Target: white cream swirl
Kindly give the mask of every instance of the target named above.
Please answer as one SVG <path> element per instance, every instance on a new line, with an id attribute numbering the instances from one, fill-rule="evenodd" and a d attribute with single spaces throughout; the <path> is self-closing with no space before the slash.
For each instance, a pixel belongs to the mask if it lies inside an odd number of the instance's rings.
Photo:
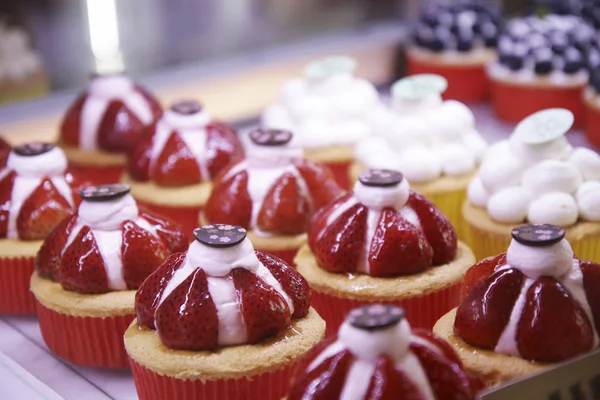
<path id="1" fill-rule="evenodd" d="M 397 185 L 389 187 L 377 187 L 364 185 L 359 180 L 355 183 L 353 191 L 358 201 L 373 210 L 380 211 L 387 207 L 401 209 L 405 206 L 410 194 L 410 187 L 407 180 L 403 178 L 402 182 Z"/>
<path id="2" fill-rule="evenodd" d="M 65 175 L 67 167 L 67 159 L 63 151 L 57 147 L 53 147 L 50 151 L 34 156 L 26 156 L 20 155 L 13 151 L 9 154 L 6 167 L 15 171 L 19 176 L 28 177 L 35 177 L 40 178 L 45 176 L 49 177 Z"/>
<path id="3" fill-rule="evenodd" d="M 119 230 L 122 223 L 128 220 L 136 220 L 138 216 L 138 209 L 134 198 L 129 194 L 116 199 L 103 201 L 83 201 L 79 207 L 78 216 L 82 224 L 89 226 L 92 230 L 107 231 Z"/>

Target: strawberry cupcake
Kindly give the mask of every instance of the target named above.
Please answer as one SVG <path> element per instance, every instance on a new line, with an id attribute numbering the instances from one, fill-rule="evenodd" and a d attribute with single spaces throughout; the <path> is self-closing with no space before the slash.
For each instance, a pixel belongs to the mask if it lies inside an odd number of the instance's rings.
<path id="1" fill-rule="evenodd" d="M 467 376 L 457 355 L 447 343 L 427 330 L 412 329 L 406 320 L 403 309 L 392 305 L 374 304 L 359 307 L 349 312 L 337 335 L 322 343 L 308 355 L 294 376 L 288 400 L 346 399 L 363 400 L 373 399 L 388 400 L 398 399 L 463 400 L 474 400 L 481 385 Z"/>
<path id="2" fill-rule="evenodd" d="M 125 334 L 125 344 L 130 360 L 139 400 L 187 399 L 219 400 L 224 399 L 279 400 L 285 395 L 293 370 L 300 359 L 323 339 L 326 324 L 310 306 L 311 292 L 303 277 L 281 260 L 255 249 L 241 226 L 216 224 L 203 226 L 194 231 L 195 240 L 186 252 L 172 255 L 141 286 L 136 296 L 136 318 Z"/>
<path id="3" fill-rule="evenodd" d="M 498 47 L 498 61 L 489 65 L 487 71 L 491 84 L 491 97 L 494 111 L 501 119 L 516 122 L 535 112 L 548 108 L 564 108 L 569 110 L 575 115 L 575 123 L 578 127 L 583 123 L 584 111 L 582 92 L 588 81 L 588 73 L 585 67 L 590 52 L 598 46 L 597 35 L 594 29 L 578 17 L 569 15 L 558 15 L 550 14 L 540 18 L 532 16 L 513 20 L 508 23 L 506 32 L 500 37 Z"/>
<path id="4" fill-rule="evenodd" d="M 485 71 L 486 64 L 496 60 L 496 48 L 502 23 L 500 10 L 489 3 L 473 1 L 459 2 L 455 4 L 443 4 L 439 1 L 429 3 L 422 11 L 418 22 L 413 31 L 411 43 L 406 52 L 408 74 L 438 74 L 448 79 L 448 89 L 443 96 L 447 98 L 470 102 L 477 102 L 487 99 L 489 86 Z"/>
<path id="5" fill-rule="evenodd" d="M 372 132 L 371 117 L 380 104 L 377 91 L 373 85 L 367 81 L 353 76 L 353 72 L 356 66 L 356 61 L 350 57 L 335 56 L 316 61 L 306 67 L 304 77 L 292 79 L 282 87 L 278 101 L 266 109 L 262 115 L 262 124 L 265 128 L 284 129 L 294 133 L 294 144 L 304 149 L 306 158 L 312 161 L 324 163 L 330 168 L 339 184 L 346 190 L 352 185 L 348 180 L 348 171 L 353 159 L 354 146 L 357 141 L 369 136 Z"/>
<path id="6" fill-rule="evenodd" d="M 127 170 L 122 180 L 131 186 L 132 194 L 139 203 L 160 214 L 170 218 L 183 226 L 191 239 L 193 230 L 198 226 L 198 214 L 206 202 L 211 190 L 213 180 L 222 169 L 232 162 L 243 156 L 243 148 L 234 130 L 225 124 L 213 120 L 197 101 L 187 100 L 175 103 L 170 110 L 166 110 L 156 124 L 144 132 L 143 136 L 134 146 L 129 155 Z"/>
<path id="7" fill-rule="evenodd" d="M 306 231 L 313 214 L 341 194 L 341 190 L 327 167 L 302 159 L 302 149 L 293 146 L 293 135 L 290 131 L 257 129 L 249 134 L 250 142 L 246 149 L 248 154 L 245 159 L 231 166 L 216 180 L 212 193 L 200 218 L 201 223 L 224 223 L 240 225 L 248 230 L 248 235 L 256 248 L 276 256 L 291 264 L 299 248 L 306 240 Z"/>
<path id="8" fill-rule="evenodd" d="M 7 159 L 2 161 L 4 151 L 0 149 L 0 163 L 6 164 L 0 172 L 0 314 L 9 314 L 26 315 L 35 313 L 34 299 L 29 290 L 29 280 L 34 269 L 34 258 L 44 239 L 62 220 L 74 212 L 76 205 L 67 174 L 67 160 L 61 149 L 46 143 L 31 143 L 15 147 L 9 154 Z"/>
<path id="9" fill-rule="evenodd" d="M 65 152 L 72 170 L 98 183 L 115 183 L 119 181 L 126 163 L 126 154 L 144 129 L 154 124 L 162 112 L 159 102 L 143 88 L 121 73 L 120 74 L 94 75 L 86 91 L 79 96 L 69 108 L 63 118 L 60 128 L 59 144 Z"/>
<path id="10" fill-rule="evenodd" d="M 369 170 L 361 175 L 352 192 L 340 197 L 319 211 L 313 219 L 308 234 L 308 244 L 302 247 L 295 259 L 298 271 L 306 278 L 313 290 L 313 305 L 327 322 L 328 334 L 334 334 L 342 323 L 345 314 L 355 307 L 369 303 L 383 302 L 403 306 L 414 326 L 430 329 L 438 318 L 457 304 L 461 280 L 467 269 L 472 265 L 474 258 L 468 247 L 457 241 L 456 232 L 446 217 L 426 198 L 410 189 L 408 181 L 399 172 L 388 170 Z"/>
<path id="11" fill-rule="evenodd" d="M 548 223 L 564 227 L 573 248 L 579 256 L 596 262 L 600 262 L 600 250 L 597 245 L 600 235 L 600 156 L 588 148 L 573 148 L 564 136 L 573 124 L 573 114 L 566 109 L 550 109 L 536 113 L 522 121 L 517 127 L 509 139 L 495 143 L 486 154 L 478 173 L 468 185 L 468 200 L 462 205 L 467 239 L 478 260 L 504 252 L 510 241 L 512 228 L 525 222 L 536 223 Z"/>
<path id="12" fill-rule="evenodd" d="M 378 126 L 373 136 L 362 140 L 356 145 L 355 154 L 356 161 L 351 168 L 352 182 L 367 168 L 374 168 L 400 170 L 410 183 L 412 189 L 424 195 L 435 204 L 449 219 L 455 228 L 460 238 L 464 237 L 463 221 L 461 207 L 466 198 L 466 189 L 480 162 L 487 145 L 475 127 L 475 120 L 472 112 L 464 104 L 454 100 L 443 101 L 441 95 L 446 88 L 447 83 L 443 76 L 424 74 L 401 79 L 392 86 L 392 103 L 390 108 L 382 108 Z"/>
<path id="13" fill-rule="evenodd" d="M 135 316 L 134 301 L 136 290 L 149 275 L 172 253 L 183 251 L 188 246 L 186 236 L 179 227 L 155 215 L 139 210 L 126 185 L 114 184 L 89 187 L 81 191 L 82 202 L 77 213 L 65 219 L 48 235 L 35 259 L 35 271 L 31 278 L 31 290 L 35 297 L 41 333 L 46 344 L 53 354 L 76 365 L 109 368 L 127 368 L 128 362 L 123 343 L 123 334 Z"/>
<path id="14" fill-rule="evenodd" d="M 467 273 L 461 294 L 462 300 L 460 305 L 442 318 L 435 325 L 434 332 L 446 339 L 455 347 L 467 370 L 478 375 L 491 385 L 531 374 L 598 348 L 600 327 L 600 265 L 577 258 L 565 236 L 565 229 L 555 225 L 544 224 L 540 225 L 523 225 L 512 230 L 513 238 L 506 252 L 483 260 L 473 266 Z"/>

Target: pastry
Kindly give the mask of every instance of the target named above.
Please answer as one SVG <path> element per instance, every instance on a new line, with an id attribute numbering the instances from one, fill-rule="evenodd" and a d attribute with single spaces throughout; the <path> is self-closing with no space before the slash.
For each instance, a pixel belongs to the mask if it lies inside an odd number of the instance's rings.
<path id="1" fill-rule="evenodd" d="M 304 77 L 292 79 L 282 86 L 277 102 L 266 108 L 261 117 L 263 127 L 288 130 L 294 133 L 294 144 L 305 149 L 305 155 L 308 160 L 324 163 L 330 168 L 342 188 L 347 189 L 351 187 L 348 177 L 348 173 L 353 157 L 354 146 L 357 141 L 369 136 L 372 132 L 371 119 L 373 113 L 379 105 L 378 93 L 374 86 L 366 80 L 357 78 L 353 74 L 356 64 L 355 60 L 349 57 L 335 56 L 312 62 L 305 69 Z"/>
<path id="2" fill-rule="evenodd" d="M 332 337 L 321 344 L 307 356 L 293 378 L 291 390 L 287 400 L 346 399 L 364 400 L 371 399 L 385 400 L 406 399 L 423 400 L 427 399 L 462 400 L 474 400 L 481 385 L 466 374 L 457 355 L 447 343 L 428 331 L 421 329 L 411 329 L 402 309 L 392 305 L 375 304 L 359 307 L 350 311 L 340 329 L 337 337 Z"/>
<path id="3" fill-rule="evenodd" d="M 345 314 L 353 308 L 368 303 L 384 302 L 403 306 L 413 326 L 430 329 L 438 318 L 456 305 L 462 277 L 475 259 L 468 247 L 457 241 L 456 232 L 446 217 L 426 197 L 410 190 L 408 181 L 398 171 L 382 170 L 369 170 L 361 175 L 353 190 L 320 210 L 313 219 L 308 234 L 308 244 L 302 247 L 295 259 L 298 271 L 307 279 L 313 291 L 313 306 L 326 321 L 329 335 L 334 334 L 342 323 Z"/>
<path id="4" fill-rule="evenodd" d="M 134 298 L 136 290 L 149 275 L 172 253 L 184 251 L 189 243 L 182 229 L 154 214 L 139 209 L 126 184 L 90 186 L 81 191 L 82 202 L 77 214 L 66 218 L 48 235 L 35 259 L 35 271 L 31 278 L 31 290 L 35 297 L 41 332 L 45 343 L 53 354 L 76 365 L 109 368 L 126 368 L 128 364 L 122 338 L 125 331 L 134 318 Z"/>
<path id="5" fill-rule="evenodd" d="M 489 96 L 489 84 L 485 71 L 486 64 L 496 60 L 496 49 L 499 34 L 502 28 L 501 11 L 488 2 L 474 1 L 464 1 L 449 5 L 439 1 L 428 3 L 422 10 L 418 21 L 413 30 L 411 42 L 406 51 L 408 75 L 428 73 L 441 75 L 448 80 L 448 90 L 444 93 L 445 98 L 471 102 L 483 101 Z"/>
<path id="6" fill-rule="evenodd" d="M 290 131 L 256 129 L 249 134 L 250 142 L 247 147 L 247 157 L 224 171 L 215 183 L 213 191 L 207 202 L 201 218 L 201 223 L 224 223 L 240 225 L 249 231 L 249 236 L 256 248 L 281 258 L 291 265 L 299 248 L 306 240 L 306 233 L 310 220 L 315 212 L 332 201 L 341 194 L 341 190 L 327 167 L 302 158 L 302 149 L 293 145 L 293 135 Z"/>
<path id="7" fill-rule="evenodd" d="M 462 301 L 458 307 L 436 322 L 434 332 L 449 341 L 455 348 L 467 370 L 480 376 L 490 385 L 495 385 L 507 380 L 523 377 L 598 348 L 600 325 L 600 265 L 577 258 L 565 236 L 565 229 L 555 225 L 521 225 L 512 231 L 513 238 L 506 252 L 483 260 L 476 264 L 467 272 L 461 294 Z"/>
<path id="8" fill-rule="evenodd" d="M 279 400 L 285 395 L 291 375 L 298 361 L 312 348 L 322 340 L 326 324 L 310 306 L 311 292 L 305 279 L 292 268 L 280 260 L 253 248 L 244 228 L 232 225 L 217 224 L 204 226 L 194 231 L 195 240 L 186 252 L 171 256 L 141 286 L 136 296 L 136 318 L 125 334 L 125 342 L 140 400 L 161 399 L 195 399 L 218 400 L 222 399 Z"/>
<path id="9" fill-rule="evenodd" d="M 161 105 L 152 95 L 125 75 L 119 74 L 95 75 L 84 93 L 80 94 L 64 115 L 60 128 L 59 144 L 65 152 L 72 170 L 98 183 L 115 183 L 119 181 L 126 163 L 126 154 L 144 129 L 152 126 L 162 113 Z"/>
<path id="10" fill-rule="evenodd" d="M 400 170 L 410 183 L 412 189 L 424 195 L 435 204 L 449 219 L 457 231 L 459 238 L 464 239 L 461 207 L 466 197 L 466 189 L 480 162 L 487 145 L 475 127 L 475 120 L 472 112 L 464 104 L 454 100 L 443 101 L 441 95 L 448 83 L 442 76 L 423 74 L 401 79 L 392 86 L 392 103 L 390 108 L 382 107 L 378 125 L 372 136 L 362 140 L 356 145 L 355 154 L 356 161 L 351 168 L 352 182 L 367 168 L 378 168 Z"/>
<path id="11" fill-rule="evenodd" d="M 34 258 L 44 239 L 63 219 L 73 213 L 77 204 L 66 176 L 67 162 L 65 155 L 59 148 L 47 143 L 30 143 L 17 146 L 4 158 L 6 147 L 0 148 L 0 165 L 5 164 L 0 171 L 0 314 L 15 314 L 26 315 L 35 313 L 35 302 L 29 290 L 29 279 L 34 269 Z"/>
<path id="12" fill-rule="evenodd" d="M 210 115 L 198 102 L 191 100 L 176 102 L 159 120 L 152 128 L 145 131 L 142 138 L 135 144 L 128 158 L 127 170 L 122 181 L 131 185 L 133 197 L 143 205 L 181 224 L 191 239 L 193 230 L 198 226 L 198 214 L 206 202 L 211 190 L 212 181 L 227 165 L 243 156 L 243 148 L 234 130 L 227 125 L 213 120 Z"/>
<path id="13" fill-rule="evenodd" d="M 509 139 L 495 143 L 486 154 L 478 173 L 468 185 L 468 199 L 463 206 L 467 239 L 478 260 L 504 251 L 510 242 L 512 228 L 524 222 L 557 224 L 566 228 L 568 238 L 579 257 L 597 262 L 600 258 L 597 242 L 600 236 L 600 156 L 590 149 L 571 146 L 564 135 L 572 126 L 573 116 L 567 109 L 552 109 L 539 112 L 523 120 L 516 128 Z"/>

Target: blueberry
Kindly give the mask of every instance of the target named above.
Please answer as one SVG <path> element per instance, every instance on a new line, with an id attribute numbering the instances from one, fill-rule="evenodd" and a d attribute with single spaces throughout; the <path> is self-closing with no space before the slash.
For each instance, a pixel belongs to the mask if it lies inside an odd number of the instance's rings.
<path id="1" fill-rule="evenodd" d="M 536 74 L 541 75 L 549 74 L 552 70 L 553 69 L 553 65 L 552 60 L 540 59 L 542 60 L 534 60 L 534 70 Z"/>
<path id="2" fill-rule="evenodd" d="M 444 50 L 445 48 L 445 44 L 441 39 L 437 38 L 433 38 L 425 47 L 435 52 L 440 52 Z"/>
<path id="3" fill-rule="evenodd" d="M 460 52 L 467 52 L 473 49 L 473 41 L 471 40 L 466 40 L 462 38 L 458 38 L 457 43 L 457 50 Z"/>
<path id="4" fill-rule="evenodd" d="M 600 68 L 597 68 L 592 71 L 590 78 L 590 82 L 594 88 L 597 92 L 600 92 Z"/>
<path id="5" fill-rule="evenodd" d="M 524 65 L 524 57 L 520 57 L 513 54 L 513 55 L 508 56 L 505 58 L 506 64 L 508 68 L 514 71 L 522 69 Z"/>

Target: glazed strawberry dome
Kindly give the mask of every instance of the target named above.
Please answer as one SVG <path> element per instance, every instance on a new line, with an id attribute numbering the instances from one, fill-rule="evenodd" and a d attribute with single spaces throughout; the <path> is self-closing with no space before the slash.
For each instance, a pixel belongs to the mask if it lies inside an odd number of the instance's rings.
<path id="1" fill-rule="evenodd" d="M 600 156 L 595 152 L 587 148 L 571 146 L 564 135 L 570 128 L 574 119 L 570 111 L 563 109 L 548 109 L 529 116 L 518 125 L 509 139 L 498 142 L 491 147 L 485 156 L 478 174 L 469 184 L 468 193 L 469 202 L 474 206 L 485 209 L 492 219 L 501 223 L 548 223 L 566 227 L 575 224 L 578 220 L 587 221 L 600 221 Z"/>
<path id="2" fill-rule="evenodd" d="M 60 283 L 63 289 L 86 294 L 96 294 L 120 290 L 135 290 L 159 266 L 166 257 L 175 252 L 182 251 L 187 247 L 187 239 L 181 229 L 170 222 L 150 213 L 139 210 L 134 199 L 129 193 L 129 186 L 116 184 L 88 187 L 81 192 L 82 201 L 77 214 L 64 219 L 47 237 L 36 257 L 35 266 L 39 275 Z"/>
<path id="3" fill-rule="evenodd" d="M 65 175 L 67 167 L 67 160 L 61 149 L 50 144 L 44 143 L 31 143 L 14 147 L 8 156 L 5 168 L 0 171 L 0 238 L 27 240 L 43 239 L 66 217 L 74 212 L 76 204 L 69 181 Z"/>
<path id="4" fill-rule="evenodd" d="M 117 74 L 110 75 L 98 75 L 93 77 L 86 91 L 79 96 L 66 112 L 60 128 L 60 140 L 62 144 L 86 150 L 99 150 L 115 153 L 122 153 L 129 150 L 144 128 L 154 123 L 162 113 L 160 104 L 155 98 L 125 75 Z"/>
<path id="5" fill-rule="evenodd" d="M 482 260 L 467 272 L 463 289 L 463 300 L 457 310 L 454 331 L 467 343 L 473 346 L 534 361 L 558 362 L 598 348 L 600 325 L 600 265 L 576 258 L 562 228 L 555 225 L 523 225 L 512 230 L 513 238 L 506 253 Z"/>
<path id="6" fill-rule="evenodd" d="M 305 232 L 312 216 L 315 211 L 327 204 L 340 194 L 341 190 L 326 167 L 303 159 L 301 149 L 293 145 L 291 132 L 279 130 L 256 130 L 251 133 L 246 158 L 225 170 L 214 184 L 213 191 L 204 209 L 204 216 L 208 222 L 235 224 L 254 231 L 269 234 L 281 235 L 300 234 Z"/>
<path id="7" fill-rule="evenodd" d="M 221 170 L 233 160 L 243 157 L 243 149 L 235 131 L 227 125 L 214 121 L 208 112 L 196 101 L 181 101 L 174 104 L 151 128 L 147 130 L 133 148 L 128 161 L 128 172 L 133 181 L 151 181 L 161 186 L 185 186 L 213 180 Z"/>
<path id="8" fill-rule="evenodd" d="M 352 192 L 340 197 L 319 211 L 314 217 L 308 234 L 310 248 L 321 268 L 330 272 L 361 273 L 376 277 L 400 276 L 422 272 L 433 266 L 445 264 L 453 260 L 457 252 L 457 241 L 456 232 L 446 217 L 428 200 L 424 196 L 410 190 L 409 184 L 400 172 L 389 170 L 369 170 L 361 175 Z"/>
<path id="9" fill-rule="evenodd" d="M 5 141 L 1 138 L 0 139 L 0 168 L 5 168 L 8 157 L 11 151 L 11 146 Z"/>
<path id="10" fill-rule="evenodd" d="M 172 349 L 197 350 L 215 350 L 221 346 L 257 343 L 280 333 L 290 327 L 292 320 L 305 317 L 309 311 L 311 294 L 307 283 L 301 275 L 280 260 L 260 251 L 254 250 L 252 243 L 246 237 L 246 230 L 240 226 L 217 224 L 204 226 L 194 231 L 195 240 L 186 252 L 172 255 L 142 285 L 136 295 L 136 312 L 138 324 L 143 327 L 156 330 L 165 346 Z"/>
<path id="11" fill-rule="evenodd" d="M 463 369 L 461 362 L 450 345 L 430 332 L 420 329 L 411 330 L 401 308 L 389 305 L 377 304 L 357 308 L 351 311 L 339 330 L 338 336 L 323 343 L 312 352 L 298 370 L 288 400 L 335 399 L 375 399 L 386 400 L 399 399 L 432 400 L 436 399 L 457 400 L 475 399 L 478 384 L 470 380 Z"/>

